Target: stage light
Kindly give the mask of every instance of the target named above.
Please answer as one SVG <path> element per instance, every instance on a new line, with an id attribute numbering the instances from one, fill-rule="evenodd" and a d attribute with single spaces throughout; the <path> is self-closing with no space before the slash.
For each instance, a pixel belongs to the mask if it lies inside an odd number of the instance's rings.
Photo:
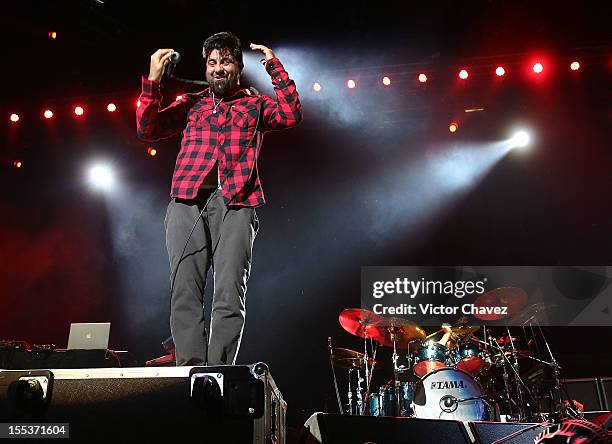
<path id="1" fill-rule="evenodd" d="M 89 178 L 90 182 L 94 187 L 102 189 L 110 189 L 114 183 L 114 179 L 112 171 L 108 166 L 102 165 L 96 165 L 90 169 L 89 174 Z"/>
<path id="2" fill-rule="evenodd" d="M 139 108 L 141 104 L 140 100 L 138 99 L 136 102 L 136 107 Z"/>
<path id="3" fill-rule="evenodd" d="M 505 70 L 502 66 L 498 66 L 495 71 L 496 75 L 500 77 L 505 75 L 506 71 Z"/>
<path id="4" fill-rule="evenodd" d="M 533 71 L 537 74 L 538 74 L 542 73 L 544 68 L 542 64 L 543 63 L 538 62 L 533 65 Z"/>
<path id="5" fill-rule="evenodd" d="M 427 82 L 428 79 L 426 75 L 427 74 L 421 73 L 418 77 L 419 82 L 423 83 Z"/>
<path id="6" fill-rule="evenodd" d="M 43 114 L 46 119 L 51 119 L 53 117 L 53 113 L 52 111 L 47 109 L 48 110 L 45 110 Z"/>
<path id="7" fill-rule="evenodd" d="M 49 31 L 48 34 L 49 38 L 53 40 L 55 40 L 57 37 L 57 33 L 54 31 Z"/>
<path id="8" fill-rule="evenodd" d="M 391 79 L 389 77 L 385 76 L 382 79 L 382 81 L 383 85 L 388 86 L 391 84 Z"/>
<path id="9" fill-rule="evenodd" d="M 14 113 L 10 115 L 10 121 L 14 123 L 18 122 L 19 120 L 19 115 L 15 113 Z"/>
<path id="10" fill-rule="evenodd" d="M 464 69 L 462 69 L 459 73 L 459 78 L 463 80 L 467 79 L 469 75 L 468 71 Z"/>
<path id="11" fill-rule="evenodd" d="M 110 112 L 115 112 L 117 108 L 115 104 L 113 103 L 109 103 L 107 106 L 107 110 Z"/>
<path id="12" fill-rule="evenodd" d="M 314 82 L 312 88 L 315 92 L 319 92 L 321 91 L 321 87 L 320 83 L 316 82 Z"/>
<path id="13" fill-rule="evenodd" d="M 175 100 L 178 101 L 182 99 L 183 97 L 183 95 L 178 95 Z"/>
<path id="14" fill-rule="evenodd" d="M 82 116 L 84 113 L 84 109 L 80 106 L 76 106 L 74 109 L 74 111 L 75 115 L 80 116 Z"/>
<path id="15" fill-rule="evenodd" d="M 451 122 L 451 124 L 449 126 L 449 131 L 452 133 L 454 133 L 458 130 L 459 124 L 455 122 Z"/>
<path id="16" fill-rule="evenodd" d="M 514 147 L 518 147 L 521 148 L 526 147 L 529 143 L 531 138 L 528 132 L 524 130 L 519 130 L 514 134 L 510 140 L 510 146 L 514 148 Z"/>
<path id="17" fill-rule="evenodd" d="M 157 150 L 153 147 L 149 147 L 147 151 L 148 154 L 152 157 L 156 156 L 157 152 Z"/>
<path id="18" fill-rule="evenodd" d="M 576 71 L 580 69 L 580 63 L 577 61 L 573 61 L 570 66 L 571 70 Z"/>
<path id="19" fill-rule="evenodd" d="M 18 160 L 15 160 L 13 163 L 13 167 L 18 169 L 21 168 L 22 168 L 22 162 Z"/>
<path id="20" fill-rule="evenodd" d="M 347 82 L 347 87 L 350 89 L 354 89 L 356 87 L 356 83 L 353 79 L 349 79 Z"/>

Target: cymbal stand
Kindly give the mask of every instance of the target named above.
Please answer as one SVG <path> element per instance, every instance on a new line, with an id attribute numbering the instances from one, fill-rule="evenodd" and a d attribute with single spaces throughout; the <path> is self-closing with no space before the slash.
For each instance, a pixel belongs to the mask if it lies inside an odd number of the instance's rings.
<path id="1" fill-rule="evenodd" d="M 371 381 L 373 374 L 376 361 L 377 348 L 374 347 L 374 341 L 370 338 L 371 343 L 370 344 L 372 351 L 372 365 L 368 372 L 368 365 L 367 356 L 364 356 L 364 362 L 366 369 L 366 391 L 365 396 L 366 404 L 370 397 L 370 393 Z M 365 409 L 365 404 L 364 407 Z M 365 415 L 365 410 L 364 413 Z"/>
<path id="2" fill-rule="evenodd" d="M 521 386 L 522 381 L 519 375 L 519 366 L 516 349 L 514 345 L 514 341 L 510 332 L 509 327 L 506 327 L 511 347 L 513 361 L 510 365 L 514 372 L 517 377 L 515 380 L 516 392 L 518 397 L 519 413 L 519 421 L 524 421 L 527 417 L 527 413 L 524 408 L 525 406 L 522 387 Z"/>
<path id="3" fill-rule="evenodd" d="M 339 414 L 344 414 L 344 409 L 343 409 L 339 391 L 338 386 L 335 370 L 333 362 L 333 354 L 332 341 L 331 337 L 328 337 L 328 347 L 330 362 L 330 366 L 331 366 L 334 383 L 335 392 L 339 410 Z"/>
<path id="4" fill-rule="evenodd" d="M 400 400 L 400 391 L 398 382 L 399 380 L 399 369 L 397 364 L 399 357 L 397 352 L 395 327 L 390 325 L 389 331 L 393 346 L 393 352 L 392 356 L 394 377 L 393 378 L 393 384 L 395 396 L 396 404 L 396 415 L 399 416 L 401 415 L 400 408 L 401 405 Z"/>
<path id="5" fill-rule="evenodd" d="M 554 389 L 555 393 L 556 411 L 555 413 L 559 416 L 559 419 L 567 418 L 569 416 L 574 416 L 568 414 L 568 406 L 565 405 L 563 401 L 563 396 L 562 392 L 561 385 L 560 373 L 561 367 L 556 360 L 551 350 L 548 342 L 543 332 L 540 324 L 537 317 L 535 319 L 541 335 L 544 341 L 546 348 L 551 359 L 551 361 L 549 364 L 552 368 L 554 377 L 555 385 Z"/>
<path id="6" fill-rule="evenodd" d="M 347 394 L 348 400 L 348 414 L 351 415 L 353 414 L 353 396 L 351 384 L 351 377 L 353 370 L 352 368 L 348 370 L 348 390 Z"/>
<path id="7" fill-rule="evenodd" d="M 364 393 L 362 395 L 362 384 L 363 380 L 360 376 L 359 369 L 358 372 L 358 379 L 357 394 L 359 410 L 360 415 L 365 415 L 365 403 L 363 403 L 363 398 L 368 399 L 369 395 L 369 391 L 370 373 L 368 364 L 367 329 L 364 336 L 364 355 L 363 357 L 365 369 L 365 376 L 366 388 Z"/>
<path id="8" fill-rule="evenodd" d="M 364 415 L 365 413 L 362 391 L 362 383 L 364 382 L 364 378 L 361 377 L 361 373 L 358 367 L 357 372 L 357 376 L 356 399 L 356 408 L 357 406 L 356 415 Z"/>

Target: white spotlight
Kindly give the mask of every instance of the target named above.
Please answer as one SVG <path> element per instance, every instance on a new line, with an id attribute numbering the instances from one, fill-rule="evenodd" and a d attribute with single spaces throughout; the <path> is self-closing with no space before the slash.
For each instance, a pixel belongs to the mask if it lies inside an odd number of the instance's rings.
<path id="1" fill-rule="evenodd" d="M 97 188 L 106 190 L 111 188 L 114 183 L 114 179 L 112 170 L 108 166 L 102 165 L 98 165 L 91 168 L 89 172 L 89 176 L 90 182 L 93 186 Z"/>
<path id="2" fill-rule="evenodd" d="M 510 140 L 510 143 L 512 147 L 521 147 L 519 148 L 525 147 L 529 144 L 530 140 L 530 136 L 529 133 L 523 130 L 521 130 L 516 132 Z"/>

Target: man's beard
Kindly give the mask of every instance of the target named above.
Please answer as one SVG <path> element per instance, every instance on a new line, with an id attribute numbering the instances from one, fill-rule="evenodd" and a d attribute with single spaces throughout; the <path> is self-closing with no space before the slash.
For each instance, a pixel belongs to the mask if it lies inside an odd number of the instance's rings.
<path id="1" fill-rule="evenodd" d="M 214 79 L 210 85 L 213 92 L 216 96 L 221 97 L 225 97 L 229 95 L 232 91 L 232 85 L 229 78 L 225 77 L 220 79 Z"/>

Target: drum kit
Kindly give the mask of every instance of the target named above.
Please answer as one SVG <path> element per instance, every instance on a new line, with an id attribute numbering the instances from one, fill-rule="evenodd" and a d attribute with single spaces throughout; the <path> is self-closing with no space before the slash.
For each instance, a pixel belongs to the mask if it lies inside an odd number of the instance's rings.
<path id="1" fill-rule="evenodd" d="M 368 310 L 357 308 L 342 310 L 338 320 L 344 330 L 363 340 L 363 352 L 332 346 L 330 337 L 328 347 L 339 409 L 342 413 L 369 416 L 385 416 L 484 421 L 499 421 L 502 414 L 505 420 L 512 421 L 538 420 L 543 418 L 537 407 L 537 402 L 520 371 L 530 364 L 552 367 L 559 389 L 559 367 L 551 353 L 549 362 L 536 357 L 525 347 L 519 348 L 520 342 L 507 326 L 496 333 L 494 329 L 481 325 L 470 325 L 470 320 L 464 316 L 451 325 L 443 323 L 442 328 L 429 334 L 421 327 L 403 318 L 380 316 Z M 341 401 L 334 367 L 348 370 L 348 386 L 345 404 Z M 500 288 L 480 296 L 489 306 L 510 293 L 517 294 L 516 289 L 505 292 Z M 380 358 L 380 348 L 391 350 L 390 365 Z M 381 386 L 374 386 L 373 377 L 382 373 Z M 524 307 L 517 305 L 509 313 L 514 314 Z M 488 313 L 485 321 L 495 320 Z M 557 402 L 562 405 L 560 397 Z"/>

